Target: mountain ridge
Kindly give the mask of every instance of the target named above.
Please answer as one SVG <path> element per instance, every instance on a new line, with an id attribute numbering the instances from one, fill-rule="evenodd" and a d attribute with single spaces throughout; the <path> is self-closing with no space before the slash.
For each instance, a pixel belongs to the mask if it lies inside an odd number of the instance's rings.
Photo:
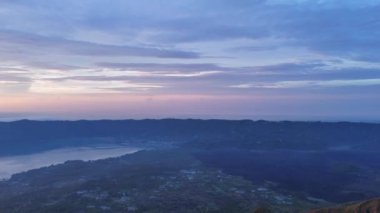
<path id="1" fill-rule="evenodd" d="M 305 122 L 287 121 L 275 122 L 271 121 L 233 120 L 223 120 L 175 119 L 146 119 L 144 120 L 103 120 L 89 121 L 85 120 L 73 121 L 41 121 L 23 120 L 11 122 L 0 122 L 0 143 L 2 147 L 0 151 L 0 156 L 11 154 L 28 154 L 19 150 L 41 151 L 70 146 L 90 145 L 97 141 L 102 141 L 106 143 L 122 143 L 134 141 L 142 141 L 171 142 L 176 145 L 199 148 L 218 147 L 253 149 L 288 149 L 311 150 L 345 149 L 369 150 L 380 149 L 380 124 L 368 123 L 338 122 Z"/>

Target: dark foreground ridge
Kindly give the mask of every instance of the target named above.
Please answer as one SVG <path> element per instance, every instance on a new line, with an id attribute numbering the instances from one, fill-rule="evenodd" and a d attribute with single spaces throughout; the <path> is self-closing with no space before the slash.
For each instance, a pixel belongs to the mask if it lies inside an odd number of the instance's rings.
<path id="1" fill-rule="evenodd" d="M 380 211 L 380 198 L 376 199 L 371 200 L 354 203 L 342 205 L 335 207 L 319 209 L 315 210 L 307 211 L 304 213 L 379 213 Z M 259 207 L 254 210 L 253 213 L 272 213 L 272 211 L 268 208 L 263 207 Z"/>
<path id="2" fill-rule="evenodd" d="M 379 213 L 380 211 L 380 198 L 377 199 L 374 199 L 366 201 L 351 204 L 343 205 L 337 207 L 320 209 L 311 211 L 307 213 Z"/>

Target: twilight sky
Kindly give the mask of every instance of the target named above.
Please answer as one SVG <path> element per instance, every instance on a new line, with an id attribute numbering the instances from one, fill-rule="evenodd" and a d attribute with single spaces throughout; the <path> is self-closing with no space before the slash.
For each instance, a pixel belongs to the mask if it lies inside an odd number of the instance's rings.
<path id="1" fill-rule="evenodd" d="M 223 118 L 236 119 L 245 118 L 279 120 L 343 120 L 380 121 L 380 0 L 156 0 L 0 0 L 0 120 L 27 118 L 38 119 L 160 118 L 165 117 Z"/>

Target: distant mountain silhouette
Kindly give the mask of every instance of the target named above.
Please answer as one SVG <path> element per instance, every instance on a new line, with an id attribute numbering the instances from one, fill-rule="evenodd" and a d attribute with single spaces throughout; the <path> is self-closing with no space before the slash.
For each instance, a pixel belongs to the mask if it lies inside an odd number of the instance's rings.
<path id="1" fill-rule="evenodd" d="M 69 146 L 79 146 L 85 144 L 95 143 L 94 138 L 107 138 L 103 142 L 115 143 L 129 141 L 168 141 L 192 148 L 205 148 L 232 147 L 250 149 L 290 149 L 307 150 L 340 149 L 371 150 L 380 148 L 380 124 L 340 122 L 335 123 L 321 122 L 292 122 L 286 121 L 280 122 L 258 121 L 243 120 L 233 121 L 225 120 L 163 119 L 161 120 L 108 120 L 88 121 L 84 120 L 78 121 L 36 121 L 24 120 L 12 122 L 0 122 L 0 156 L 12 154 L 20 154 Z"/>

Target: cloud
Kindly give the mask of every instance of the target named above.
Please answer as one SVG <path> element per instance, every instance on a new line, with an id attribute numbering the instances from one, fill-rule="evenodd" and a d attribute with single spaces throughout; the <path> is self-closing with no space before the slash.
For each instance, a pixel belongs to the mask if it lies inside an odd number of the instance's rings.
<path id="1" fill-rule="evenodd" d="M 2 27 L 7 30 L 37 32 L 43 35 L 61 36 L 66 39 L 79 37 L 83 39 L 92 40 L 95 33 L 100 32 L 117 38 L 111 42 L 129 41 L 135 44 L 149 44 L 175 46 L 182 43 L 193 42 L 227 41 L 239 39 L 258 40 L 270 38 L 283 40 L 285 46 L 294 46 L 308 48 L 313 51 L 329 55 L 357 60 L 378 61 L 379 28 L 379 16 L 380 1 L 375 0 L 367 1 L 345 1 L 331 0 L 327 1 L 293 0 L 289 1 L 273 0 L 242 1 L 233 3 L 226 1 L 202 1 L 198 0 L 170 1 L 157 0 L 153 1 L 126 1 L 116 0 L 111 3 L 101 0 L 91 1 L 87 0 L 78 2 L 70 0 L 64 2 L 54 0 L 46 2 L 37 0 L 31 1 L 1 1 L 4 12 L 0 15 Z M 189 52 L 163 50 L 154 48 L 130 46 L 74 43 L 79 48 L 71 48 L 69 52 L 74 54 L 95 55 L 102 51 L 106 54 L 113 55 L 134 55 L 130 52 L 139 55 L 153 55 L 157 57 L 197 58 L 197 54 Z M 267 46 L 254 47 L 250 50 L 265 50 L 274 48 L 272 43 Z"/>
<path id="2" fill-rule="evenodd" d="M 253 70 L 260 71 L 265 71 L 269 72 L 270 71 L 274 72 L 287 73 L 291 73 L 308 72 L 312 72 L 316 70 L 319 70 L 327 66 L 325 63 L 319 62 L 314 62 L 306 63 L 308 62 L 305 62 L 301 63 L 283 63 L 271 65 L 259 66 L 254 67 L 250 68 Z"/>
<path id="3" fill-rule="evenodd" d="M 50 81 L 65 81 L 70 80 L 93 81 L 121 81 L 130 80 L 131 78 L 150 79 L 154 79 L 154 78 L 158 79 L 167 78 L 165 79 L 174 78 L 193 78 L 207 76 L 222 73 L 218 71 L 206 71 L 185 73 L 179 72 L 155 72 L 133 71 L 129 71 L 117 72 L 116 71 L 117 75 L 107 75 L 107 71 L 103 71 L 96 75 L 80 75 L 65 77 L 58 77 L 42 78 Z"/>
<path id="4" fill-rule="evenodd" d="M 233 85 L 229 87 L 234 88 L 238 88 L 242 89 L 253 88 L 278 89 L 299 88 L 305 88 L 310 87 L 314 88 L 327 87 L 340 87 L 363 86 L 380 86 L 380 79 L 351 79 L 347 80 L 317 80 L 289 81 L 269 82 L 263 83 L 265 82 L 260 82 L 245 84 Z"/>
<path id="5" fill-rule="evenodd" d="M 327 64 L 320 62 L 304 62 L 300 63 L 296 62 L 291 62 L 287 63 L 282 63 L 269 65 L 253 66 L 240 66 L 232 67 L 222 66 L 217 64 L 211 63 L 194 63 L 190 64 L 182 63 L 173 64 L 167 63 L 166 64 L 162 63 L 98 63 L 97 65 L 101 67 L 106 68 L 121 70 L 128 70 L 151 71 L 178 71 L 182 72 L 211 71 L 217 71 L 234 73 L 238 74 L 251 73 L 259 73 L 266 74 L 270 75 L 274 73 L 281 74 L 292 73 L 307 72 L 311 72 L 314 70 L 319 70 L 327 66 Z"/>
<path id="6" fill-rule="evenodd" d="M 128 70 L 151 71 L 181 71 L 185 72 L 204 71 L 221 71 L 226 70 L 226 68 L 212 63 L 191 63 L 173 64 L 165 63 L 167 64 L 159 63 L 114 63 L 104 62 L 102 63 L 97 63 L 97 65 L 101 67 L 108 68 L 123 70 Z"/>
<path id="7" fill-rule="evenodd" d="M 3 52 L 2 54 L 9 52 L 22 55 L 26 53 L 30 50 L 38 50 L 47 54 L 60 53 L 96 57 L 100 56 L 107 57 L 133 56 L 165 58 L 182 58 L 186 59 L 191 58 L 199 58 L 200 54 L 193 52 L 160 48 L 139 46 L 115 45 L 103 44 L 72 40 L 56 37 L 50 37 L 27 33 L 0 31 L 0 48 Z"/>
<path id="8" fill-rule="evenodd" d="M 273 14 L 274 20 L 272 20 L 273 24 L 272 34 L 289 40 L 289 45 L 306 47 L 313 51 L 328 55 L 355 60 L 368 61 L 379 61 L 380 25 L 379 21 L 380 16 L 378 12 L 380 8 L 380 2 L 368 4 L 362 1 L 360 3 L 356 2 L 354 7 L 351 0 L 343 3 L 336 1 L 324 1 L 314 4 L 309 1 L 304 1 L 296 5 L 276 6 L 272 12 L 277 12 L 277 15 Z"/>
<path id="9" fill-rule="evenodd" d="M 25 75 L 25 73 L 23 70 L 10 67 L 0 67 L 0 94 L 9 93 L 10 93 L 14 94 L 23 92 L 28 91 L 29 88 L 32 82 L 32 79 Z"/>
<path id="10" fill-rule="evenodd" d="M 242 0 L 238 1 L 224 0 L 112 0 L 64 0 L 1 0 L 0 5 L 0 86 L 1 96 L 17 96 L 20 92 L 29 97 L 39 94 L 68 94 L 73 97 L 77 94 L 92 94 L 105 93 L 101 102 L 106 102 L 111 94 L 177 95 L 207 94 L 222 97 L 226 94 L 234 96 L 244 96 L 244 100 L 257 95 L 274 97 L 298 95 L 304 97 L 315 98 L 306 92 L 307 88 L 319 88 L 320 98 L 335 92 L 350 98 L 354 92 L 359 97 L 364 92 L 372 97 L 377 97 L 380 74 L 380 0 L 361 1 L 349 0 Z M 254 102 L 247 105 L 249 112 Z M 372 103 L 370 97 L 366 103 Z"/>
<path id="11" fill-rule="evenodd" d="M 153 89 L 159 89 L 165 87 L 157 84 L 139 83 L 126 81 L 113 81 L 101 82 L 103 81 L 90 82 L 82 80 L 67 80 L 63 81 L 39 80 L 35 80 L 30 87 L 29 92 L 33 93 L 44 94 L 97 94 L 118 93 L 122 91 L 127 93 L 127 91 L 132 92 L 147 91 Z"/>
<path id="12" fill-rule="evenodd" d="M 313 1 L 297 0 L 291 1 L 273 0 L 243 1 L 232 4 L 227 1 L 165 1 L 122 1 L 116 0 L 111 3 L 99 0 L 93 1 L 76 1 L 70 0 L 63 2 L 54 0 L 46 2 L 36 1 L 2 1 L 3 11 L 0 17 L 3 30 L 30 33 L 39 32 L 41 38 L 36 38 L 31 35 L 22 35 L 24 44 L 28 39 L 42 47 L 56 43 L 56 49 L 63 49 L 67 54 L 93 56 L 135 56 L 167 58 L 199 58 L 202 54 L 192 51 L 182 51 L 169 48 L 192 42 L 218 42 L 222 45 L 226 42 L 242 39 L 257 41 L 261 41 L 269 38 L 282 41 L 280 47 L 301 48 L 306 48 L 310 51 L 334 57 L 375 62 L 379 60 L 380 27 L 379 16 L 380 1 Z M 235 46 L 236 49 L 251 51 L 275 51 L 279 49 L 278 44 L 269 43 L 257 46 Z M 231 52 L 224 52 L 225 56 L 232 56 Z M 8 37 L 20 36 L 12 34 Z"/>

